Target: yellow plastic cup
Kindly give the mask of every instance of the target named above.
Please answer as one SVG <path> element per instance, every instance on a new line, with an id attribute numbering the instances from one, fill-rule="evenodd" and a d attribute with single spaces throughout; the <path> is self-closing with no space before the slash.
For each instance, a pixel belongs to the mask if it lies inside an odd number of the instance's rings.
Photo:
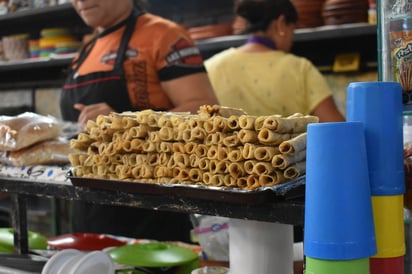
<path id="1" fill-rule="evenodd" d="M 403 195 L 394 195 L 392 196 L 372 196 L 372 205 L 374 218 L 376 242 L 377 246 L 377 253 L 371 257 L 375 258 L 388 258 L 404 256 L 406 251 L 405 242 L 403 207 Z"/>

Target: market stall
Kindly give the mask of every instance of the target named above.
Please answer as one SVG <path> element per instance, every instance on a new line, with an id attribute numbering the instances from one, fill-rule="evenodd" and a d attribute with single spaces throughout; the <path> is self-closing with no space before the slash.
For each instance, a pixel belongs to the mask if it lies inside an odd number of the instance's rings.
<path id="1" fill-rule="evenodd" d="M 127 180 L 111 179 L 104 175 L 85 173 L 85 168 L 92 167 L 75 157 L 94 158 L 98 155 L 105 157 L 104 152 L 95 155 L 91 151 L 94 147 L 84 142 L 88 133 L 91 137 L 98 132 L 98 128 L 90 128 L 70 141 L 70 150 L 64 163 L 62 155 L 56 158 L 55 149 L 50 155 L 44 146 L 36 153 L 37 165 L 30 156 L 36 146 L 43 145 L 44 139 L 60 137 L 61 133 L 59 126 L 54 118 L 25 112 L 22 116 L 2 116 L 2 134 L 3 162 L 0 166 L 0 191 L 11 194 L 15 252 L 22 255 L 29 254 L 27 214 L 27 198 L 31 196 L 46 197 L 67 200 L 81 200 L 99 204 L 120 205 L 157 210 L 182 212 L 282 224 L 303 225 L 304 193 L 304 185 L 305 181 L 304 170 L 298 170 L 300 175 L 289 171 L 290 179 L 285 178 L 283 172 L 305 157 L 286 157 L 277 159 L 275 164 L 284 166 L 278 169 L 271 165 L 265 164 L 264 158 L 270 162 L 274 155 L 268 156 L 267 146 L 261 146 L 255 152 L 251 146 L 251 134 L 257 138 L 257 132 L 248 130 L 244 140 L 234 138 L 233 131 L 227 129 L 224 136 L 220 136 L 221 145 L 234 143 L 246 151 L 249 159 L 242 162 L 234 161 L 237 167 L 233 172 L 253 163 L 248 174 L 239 172 L 238 184 L 230 186 L 206 183 L 201 184 L 197 181 L 183 184 L 170 177 L 167 182 L 162 178 L 162 183 L 155 183 L 153 179 L 162 177 L 145 178 L 128 176 Z M 288 117 L 267 117 L 266 123 L 262 125 L 263 139 L 270 143 L 275 142 L 268 140 L 276 132 L 268 128 L 279 127 L 279 131 L 297 132 L 293 135 L 284 134 L 283 139 L 278 136 L 275 143 L 286 151 L 302 151 L 305 147 L 304 143 L 294 143 L 294 137 L 302 138 L 299 128 L 303 129 L 305 124 L 312 121 L 314 117 L 298 115 Z M 249 127 L 256 117 L 231 115 L 229 119 L 215 114 L 221 109 L 215 106 L 203 114 L 187 116 L 187 124 L 200 123 L 200 118 L 205 124 L 196 131 L 207 129 L 217 133 L 223 122 L 231 121 L 231 126 L 240 128 L 237 120 L 241 117 L 245 120 L 240 124 L 244 127 Z M 110 114 L 113 119 L 118 118 L 117 122 L 128 122 L 131 126 L 120 131 L 126 134 L 146 127 L 144 123 L 136 124 L 139 116 L 150 113 L 152 118 L 163 118 L 164 124 L 169 124 L 173 119 L 182 118 L 181 114 L 158 112 L 144 112 L 140 113 Z M 252 184 L 247 181 L 257 182 L 258 175 L 256 170 L 260 166 L 267 185 Z M 185 163 L 183 154 L 169 152 L 168 156 L 177 155 L 173 161 L 180 166 Z M 124 158 L 136 157 L 137 150 L 127 152 L 121 149 L 116 153 Z M 214 176 L 222 174 L 212 163 L 204 168 Z M 98 121 L 105 120 L 105 126 L 114 129 L 120 124 L 107 124 L 108 117 L 101 116 Z M 151 143 L 147 134 L 131 140 L 146 140 L 147 144 Z M 158 128 L 151 132 L 159 134 L 169 127 Z M 150 155 L 166 155 L 161 152 L 152 150 Z M 221 162 L 225 162 L 229 155 L 225 153 Z M 141 157 L 146 156 L 146 151 L 140 149 Z M 240 151 L 230 156 L 238 159 Z M 34 134 L 35 138 L 20 138 Z M 186 138 L 190 137 L 189 131 L 181 130 L 187 134 Z M 261 160 L 253 160 L 256 153 Z M 271 182 L 269 176 L 280 181 Z M 141 166 L 150 163 L 142 161 Z M 186 124 L 180 120 L 179 126 Z M 216 136 L 210 131 L 208 136 Z M 47 159 L 38 156 L 45 154 Z M 121 139 L 127 143 L 127 138 Z M 84 152 L 78 148 L 85 148 Z M 210 153 L 213 149 L 207 148 Z M 247 185 L 254 186 L 248 189 Z M 225 164 L 230 166 L 230 161 Z"/>

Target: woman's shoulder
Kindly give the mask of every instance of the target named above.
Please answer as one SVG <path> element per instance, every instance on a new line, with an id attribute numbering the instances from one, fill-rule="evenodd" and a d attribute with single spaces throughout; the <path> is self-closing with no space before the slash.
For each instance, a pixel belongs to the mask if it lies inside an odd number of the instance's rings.
<path id="1" fill-rule="evenodd" d="M 231 47 L 229 48 L 228 48 L 216 53 L 205 60 L 205 63 L 210 63 L 208 64 L 224 62 L 227 60 L 231 60 L 231 61 L 235 60 L 233 58 L 238 55 L 238 50 L 235 48 Z"/>
<path id="2" fill-rule="evenodd" d="M 303 63 L 301 64 L 311 63 L 311 61 L 307 58 L 306 57 L 297 55 L 293 53 L 285 53 L 283 57 L 286 59 L 291 60 L 293 60 L 294 62 Z"/>
<path id="3" fill-rule="evenodd" d="M 140 17 L 137 23 L 137 28 L 140 29 L 145 29 L 148 31 L 167 31 L 171 29 L 183 29 L 183 27 L 177 23 L 173 21 L 163 17 L 150 13 L 145 13 L 140 16 Z"/>
<path id="4" fill-rule="evenodd" d="M 280 51 L 251 52 L 242 51 L 242 50 L 238 48 L 230 47 L 219 52 L 208 58 L 205 62 L 216 64 L 240 62 L 245 63 L 254 62 L 252 63 L 261 62 L 265 62 L 278 61 L 282 59 L 287 60 L 293 62 L 300 62 L 296 56 L 284 53 Z"/>
<path id="5" fill-rule="evenodd" d="M 278 57 L 277 61 L 280 66 L 286 68 L 292 68 L 296 71 L 300 71 L 300 73 L 304 73 L 305 74 L 309 72 L 317 69 L 311 60 L 303 56 L 296 55 L 292 53 L 284 53 L 281 57 L 281 58 Z M 269 59 L 266 61 L 270 61 Z"/>
<path id="6" fill-rule="evenodd" d="M 245 64 L 256 63 L 277 63 L 284 67 L 292 67 L 297 69 L 301 71 L 306 71 L 315 68 L 311 61 L 305 57 L 300 56 L 290 53 L 285 53 L 280 51 L 268 52 L 253 53 L 243 52 L 235 48 L 229 48 L 217 53 L 205 60 L 205 64 L 207 68 L 215 67 L 219 67 L 225 64 L 237 64 L 241 63 Z"/>

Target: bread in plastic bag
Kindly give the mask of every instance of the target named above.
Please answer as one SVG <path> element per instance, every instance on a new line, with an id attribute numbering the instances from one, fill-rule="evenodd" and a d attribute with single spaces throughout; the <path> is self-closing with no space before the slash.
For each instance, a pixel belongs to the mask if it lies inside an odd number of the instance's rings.
<path id="1" fill-rule="evenodd" d="M 56 138 L 61 135 L 61 127 L 57 119 L 51 116 L 45 116 L 30 112 L 26 112 L 16 116 L 0 116 L 0 150 L 7 151 L 16 151 L 30 146 L 36 143 L 47 140 Z"/>
<path id="2" fill-rule="evenodd" d="M 75 151 L 71 149 L 68 141 L 62 138 L 56 139 L 43 141 L 17 151 L 3 151 L 0 155 L 0 162 L 10 165 L 17 166 L 28 166 L 32 165 L 53 164 L 60 164 L 69 163 L 69 159 L 68 157 L 69 153 L 74 153 Z"/>

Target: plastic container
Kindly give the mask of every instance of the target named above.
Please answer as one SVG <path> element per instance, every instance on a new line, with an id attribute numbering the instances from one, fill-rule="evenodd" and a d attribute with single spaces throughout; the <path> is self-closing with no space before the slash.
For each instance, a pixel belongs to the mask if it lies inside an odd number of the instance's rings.
<path id="1" fill-rule="evenodd" d="M 372 257 L 381 258 L 399 257 L 405 255 L 405 243 L 404 220 L 403 195 L 395 195 L 391 196 L 372 196 L 372 203 L 374 215 L 375 229 L 377 247 L 377 253 Z"/>
<path id="2" fill-rule="evenodd" d="M 412 111 L 404 111 L 403 114 L 403 141 L 404 145 L 410 143 L 408 144 L 412 144 Z"/>
<path id="3" fill-rule="evenodd" d="M 329 123 L 309 124 L 307 132 L 307 149 L 305 219 L 304 242 L 304 255 L 314 258 L 329 260 L 348 260 L 359 259 L 371 256 L 376 253 L 376 245 L 370 187 L 368 173 L 364 129 L 361 122 L 345 122 L 343 123 Z"/>
<path id="4" fill-rule="evenodd" d="M 368 159 L 369 177 L 372 195 L 399 195 L 405 192 L 403 153 L 403 131 L 402 108 L 402 89 L 399 83 L 395 82 L 354 82 L 349 84 L 347 91 L 347 121 L 355 121 L 362 122 L 365 129 L 365 135 Z"/>
<path id="5" fill-rule="evenodd" d="M 305 274 L 370 274 L 369 258 L 360 259 L 354 260 L 322 260 L 309 257 L 306 257 L 306 263 Z"/>
<path id="6" fill-rule="evenodd" d="M 250 274 L 255 273 L 264 274 L 283 273 L 288 274 L 293 272 L 293 226 L 288 224 L 283 224 L 231 218 L 229 222 L 229 242 L 230 274 Z"/>
<path id="7" fill-rule="evenodd" d="M 389 274 L 403 274 L 407 272 L 404 272 L 404 258 L 405 257 L 401 256 L 400 257 L 384 258 L 371 258 L 370 261 L 370 273 Z"/>

